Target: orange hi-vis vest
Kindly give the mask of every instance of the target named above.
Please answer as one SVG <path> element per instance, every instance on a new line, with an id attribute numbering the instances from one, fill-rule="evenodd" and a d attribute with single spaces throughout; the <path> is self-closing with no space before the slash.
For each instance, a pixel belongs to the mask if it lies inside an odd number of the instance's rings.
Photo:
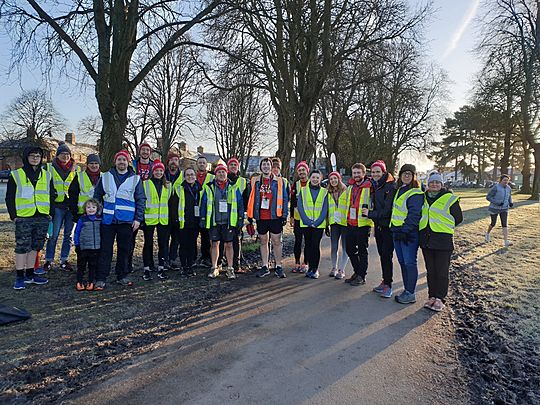
<path id="1" fill-rule="evenodd" d="M 251 191 L 250 196 L 248 201 L 247 214 L 247 218 L 254 218 L 254 209 L 256 193 L 259 193 L 259 187 L 256 187 L 257 182 L 261 181 L 262 177 L 258 176 L 251 179 Z M 276 178 L 271 175 L 270 180 L 270 187 L 274 178 L 277 180 L 278 191 L 276 201 L 276 213 L 277 217 L 282 217 L 283 213 L 283 203 L 284 199 L 283 190 L 284 180 L 281 176 Z"/>

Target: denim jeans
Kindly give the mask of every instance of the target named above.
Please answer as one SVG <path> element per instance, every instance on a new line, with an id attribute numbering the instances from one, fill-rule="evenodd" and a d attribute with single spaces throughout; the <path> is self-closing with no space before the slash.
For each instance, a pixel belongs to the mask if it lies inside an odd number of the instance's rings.
<path id="1" fill-rule="evenodd" d="M 333 224 L 330 226 L 331 240 L 331 255 L 332 267 L 339 270 L 344 270 L 348 262 L 349 258 L 346 251 L 346 237 L 347 227 L 337 224 Z M 341 241 L 341 252 L 338 263 L 338 253 L 340 242 Z"/>
<path id="2" fill-rule="evenodd" d="M 49 235 L 49 239 L 46 248 L 46 261 L 53 262 L 55 255 L 57 242 L 61 228 L 64 227 L 64 232 L 60 258 L 61 262 L 67 261 L 70 251 L 72 239 L 73 221 L 72 214 L 69 209 L 55 208 L 52 220 L 53 228 L 52 235 Z"/>
<path id="3" fill-rule="evenodd" d="M 394 247 L 401 269 L 404 288 L 410 293 L 415 293 L 418 275 L 417 255 L 419 244 L 419 234 L 417 232 L 407 234 L 407 242 L 405 242 L 394 240 Z"/>

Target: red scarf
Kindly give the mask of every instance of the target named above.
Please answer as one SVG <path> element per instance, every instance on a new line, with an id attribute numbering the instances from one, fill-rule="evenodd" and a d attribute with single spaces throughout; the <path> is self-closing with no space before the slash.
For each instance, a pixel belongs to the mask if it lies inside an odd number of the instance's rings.
<path id="1" fill-rule="evenodd" d="M 92 185 L 96 185 L 99 180 L 100 176 L 100 172 L 99 168 L 96 172 L 92 172 L 88 167 L 86 171 L 86 172 L 90 179 L 92 183 Z"/>
<path id="2" fill-rule="evenodd" d="M 56 159 L 56 163 L 63 171 L 67 172 L 71 171 L 74 162 L 72 158 L 66 163 L 64 163 L 57 158 Z"/>

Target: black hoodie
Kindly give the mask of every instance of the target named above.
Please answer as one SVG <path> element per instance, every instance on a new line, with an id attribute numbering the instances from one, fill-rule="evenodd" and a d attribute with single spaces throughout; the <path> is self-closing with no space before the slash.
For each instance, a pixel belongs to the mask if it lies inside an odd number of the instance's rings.
<path id="1" fill-rule="evenodd" d="M 32 184 L 35 187 L 40 175 L 41 169 L 41 163 L 37 166 L 35 168 L 30 165 L 28 159 L 28 155 L 33 152 L 39 152 L 43 157 L 43 150 L 39 147 L 36 146 L 32 147 L 26 147 L 23 152 L 22 158 L 23 164 L 23 169 L 28 179 Z M 8 180 L 5 200 L 7 209 L 11 220 L 14 220 L 17 216 L 15 200 L 16 192 L 17 187 L 14 178 L 10 175 Z M 53 181 L 51 178 L 50 189 L 50 206 L 52 207 L 56 194 L 54 187 Z M 45 216 L 46 215 L 39 213 L 36 209 L 35 217 Z"/>

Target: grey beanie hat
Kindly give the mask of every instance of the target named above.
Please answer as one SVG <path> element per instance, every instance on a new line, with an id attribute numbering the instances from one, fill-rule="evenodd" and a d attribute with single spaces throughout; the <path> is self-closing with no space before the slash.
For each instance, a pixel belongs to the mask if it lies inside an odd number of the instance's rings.
<path id="1" fill-rule="evenodd" d="M 87 158 L 87 164 L 94 163 L 102 164 L 101 163 L 100 158 L 98 154 L 89 154 Z"/>
<path id="2" fill-rule="evenodd" d="M 428 180 L 428 184 L 435 181 L 439 182 L 442 184 L 444 184 L 443 178 L 441 174 L 437 172 L 432 172 L 429 176 Z"/>
<path id="3" fill-rule="evenodd" d="M 68 153 L 71 155 L 71 151 L 69 147 L 64 143 L 60 143 L 58 147 L 56 152 L 56 156 L 60 155 L 59 154 L 67 152 Z"/>

